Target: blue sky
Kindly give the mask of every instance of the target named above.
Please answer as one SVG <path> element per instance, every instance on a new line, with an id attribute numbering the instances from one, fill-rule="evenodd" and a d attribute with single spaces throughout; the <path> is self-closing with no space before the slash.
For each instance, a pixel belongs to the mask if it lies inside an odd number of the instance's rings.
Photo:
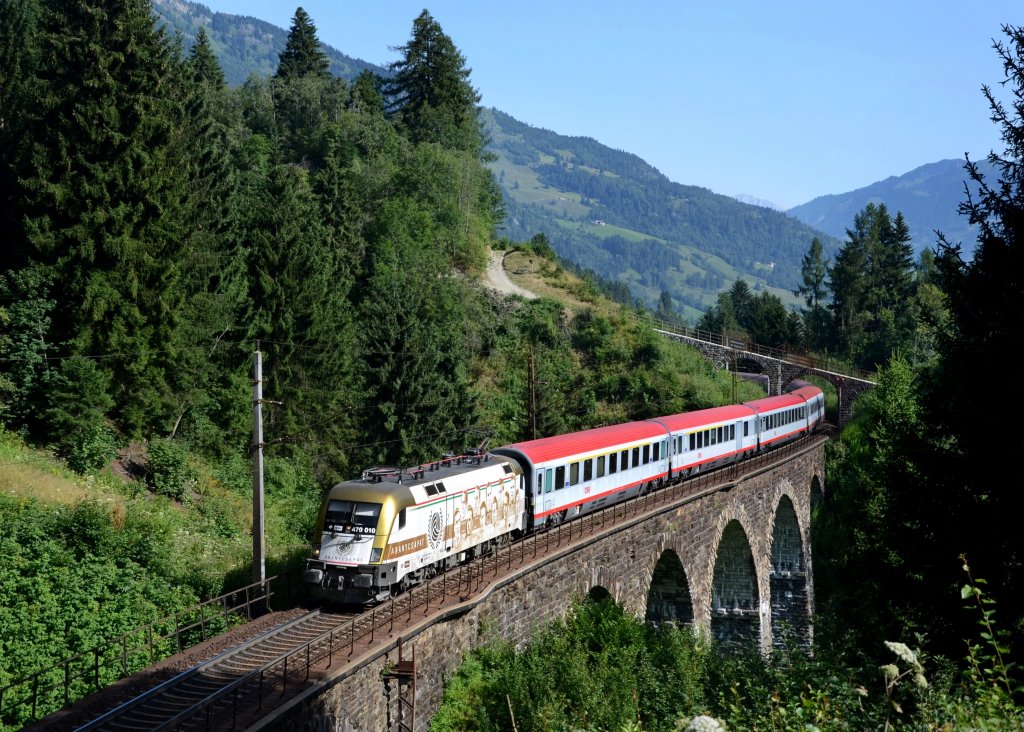
<path id="1" fill-rule="evenodd" d="M 991 42 L 1004 39 L 1002 24 L 1024 25 L 1024 5 L 1018 0 L 899 0 L 850 2 L 666 0 L 566 2 L 530 0 L 497 3 L 478 0 L 440 0 L 427 4 L 402 0 L 304 0 L 301 4 L 314 21 L 322 41 L 351 56 L 382 65 L 398 58 L 392 48 L 406 42 L 418 13 L 427 8 L 465 56 L 483 106 L 494 107 L 526 123 L 568 135 L 593 137 L 603 144 L 639 155 L 675 182 L 705 187 L 726 195 L 748 194 L 789 208 L 826 194 L 846 192 L 942 159 L 979 158 L 1003 147 L 980 90 L 983 83 L 997 89 L 1004 75 Z M 254 16 L 288 29 L 296 7 L 276 0 L 211 0 L 205 3 L 215 11 Z"/>

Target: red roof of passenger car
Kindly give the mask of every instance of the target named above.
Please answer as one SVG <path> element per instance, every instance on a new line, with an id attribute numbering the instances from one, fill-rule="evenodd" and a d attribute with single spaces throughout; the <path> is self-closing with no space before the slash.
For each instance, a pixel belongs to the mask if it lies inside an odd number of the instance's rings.
<path id="1" fill-rule="evenodd" d="M 753 417 L 751 409 L 744 405 L 730 405 L 726 406 L 711 408 L 655 418 L 673 432 L 684 430 L 689 430 L 707 425 L 716 425 L 741 419 Z"/>
<path id="2" fill-rule="evenodd" d="M 805 404 L 807 400 L 816 395 L 820 390 L 816 387 L 802 387 L 793 391 L 778 396 L 774 396 L 752 401 L 745 402 L 746 405 L 754 409 L 759 413 L 801 405 Z"/>
<path id="3" fill-rule="evenodd" d="M 617 445 L 666 436 L 665 429 L 653 422 L 643 421 L 625 423 L 601 427 L 583 431 L 511 444 L 493 450 L 508 449 L 517 450 L 526 456 L 535 465 L 558 459 L 581 454 L 600 451 Z"/>

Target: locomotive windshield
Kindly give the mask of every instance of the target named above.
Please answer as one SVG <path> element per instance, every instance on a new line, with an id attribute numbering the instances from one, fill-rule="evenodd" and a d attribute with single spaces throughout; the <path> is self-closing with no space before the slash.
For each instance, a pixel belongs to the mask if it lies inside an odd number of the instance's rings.
<path id="1" fill-rule="evenodd" d="M 380 504 L 342 500 L 329 500 L 326 513 L 324 530 L 330 532 L 340 532 L 370 535 L 375 534 L 381 506 Z"/>

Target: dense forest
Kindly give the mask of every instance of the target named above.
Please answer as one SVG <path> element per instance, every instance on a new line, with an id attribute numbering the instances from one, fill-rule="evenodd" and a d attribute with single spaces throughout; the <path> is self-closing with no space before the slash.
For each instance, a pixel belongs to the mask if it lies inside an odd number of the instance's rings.
<path id="1" fill-rule="evenodd" d="M 483 116 L 463 55 L 427 10 L 420 14 L 386 75 L 365 70 L 349 82 L 333 74 L 311 18 L 299 7 L 272 75 L 230 87 L 204 30 L 188 45 L 163 31 L 146 0 L 5 0 L 0 6 L 0 220 L 6 246 L 0 286 L 0 689 L 42 667 L 248 579 L 252 354 L 263 353 L 269 544 L 272 572 L 303 556 L 322 489 L 375 463 L 409 464 L 450 450 L 708 406 L 753 395 L 691 352 L 659 339 L 627 292 L 598 270 L 574 279 L 553 253 L 553 236 L 501 239 L 509 210 L 487 152 Z M 710 312 L 722 329 L 796 339 L 878 371 L 878 386 L 859 406 L 852 425 L 829 448 L 829 502 L 813 521 L 818 610 L 813 658 L 796 649 L 782 659 L 728 655 L 682 629 L 650 629 L 601 600 L 579 606 L 533 649 L 490 648 L 459 674 L 450 728 L 508 729 L 502 708 L 535 706 L 536 722 L 517 716 L 516 728 L 671 729 L 691 715 L 710 714 L 735 729 L 1020 728 L 1018 657 L 1024 612 L 1012 460 L 1020 439 L 1011 410 L 997 409 L 977 375 L 1019 339 L 1024 215 L 1024 31 L 1008 26 L 997 49 L 1014 103 L 1005 108 L 985 89 L 1007 149 L 989 160 L 998 178 L 966 165 L 979 190 L 961 209 L 981 233 L 971 258 L 947 243 L 914 264 L 901 214 L 873 205 L 856 214 L 842 248 L 804 241 L 801 278 L 788 284 L 807 304 L 799 316 L 735 283 Z M 493 247 L 530 250 L 553 281 L 569 282 L 575 301 L 500 299 L 477 282 Z M 549 684 L 551 699 L 531 685 L 544 668 L 568 668 L 593 686 Z M 18 729 L 29 713 L 4 695 L 0 726 Z M 585 690 L 602 715 L 569 717 L 585 700 L 565 696 Z M 581 175 L 568 161 L 545 176 Z M 675 302 L 669 293 L 656 313 L 671 319 Z"/>

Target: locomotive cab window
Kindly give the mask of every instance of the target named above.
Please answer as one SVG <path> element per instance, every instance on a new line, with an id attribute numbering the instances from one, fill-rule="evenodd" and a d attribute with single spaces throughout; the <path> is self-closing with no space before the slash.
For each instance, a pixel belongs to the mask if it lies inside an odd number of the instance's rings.
<path id="1" fill-rule="evenodd" d="M 381 504 L 358 502 L 343 500 L 330 500 L 326 511 L 324 531 L 363 534 L 375 534 L 379 516 Z"/>
<path id="2" fill-rule="evenodd" d="M 398 529 L 403 529 L 406 525 L 406 509 L 404 508 L 400 510 L 398 518 Z"/>

